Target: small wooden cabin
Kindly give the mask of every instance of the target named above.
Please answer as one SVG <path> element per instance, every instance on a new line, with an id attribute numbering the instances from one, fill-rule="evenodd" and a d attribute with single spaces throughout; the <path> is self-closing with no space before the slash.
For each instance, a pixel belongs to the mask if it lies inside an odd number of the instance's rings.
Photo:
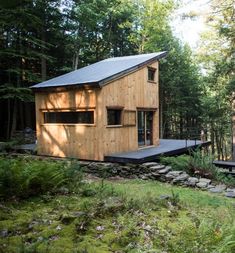
<path id="1" fill-rule="evenodd" d="M 107 59 L 69 73 L 38 84 L 32 87 L 35 93 L 36 107 L 36 118 L 37 146 L 38 154 L 61 157 L 71 157 L 88 160 L 98 160 L 103 161 L 105 155 L 122 152 L 130 151 L 134 151 L 147 146 L 159 144 L 159 97 L 158 93 L 159 83 L 159 60 L 166 56 L 166 52 L 155 53 L 132 56 L 119 57 Z"/>

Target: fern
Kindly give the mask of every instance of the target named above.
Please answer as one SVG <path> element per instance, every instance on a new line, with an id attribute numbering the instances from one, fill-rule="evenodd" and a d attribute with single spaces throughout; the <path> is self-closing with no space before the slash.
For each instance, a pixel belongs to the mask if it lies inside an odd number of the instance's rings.
<path id="1" fill-rule="evenodd" d="M 42 194 L 48 192 L 53 192 L 58 188 L 64 185 L 68 185 L 75 180 L 80 178 L 77 177 L 78 173 L 79 167 L 78 165 L 74 166 L 74 164 L 67 166 L 63 163 L 59 162 L 45 161 L 30 161 L 26 159 L 12 159 L 4 158 L 0 157 L 0 197 L 3 198 L 14 197 L 25 198 L 31 196 Z"/>

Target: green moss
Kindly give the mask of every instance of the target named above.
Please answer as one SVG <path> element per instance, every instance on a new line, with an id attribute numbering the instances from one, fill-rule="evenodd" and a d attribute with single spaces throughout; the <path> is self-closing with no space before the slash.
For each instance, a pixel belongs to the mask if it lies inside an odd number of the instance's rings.
<path id="1" fill-rule="evenodd" d="M 230 200 L 223 197 L 200 191 L 191 190 L 151 181 L 127 181 L 121 182 L 106 182 L 102 189 L 94 196 L 84 196 L 80 194 L 56 195 L 48 198 L 42 197 L 32 198 L 24 201 L 4 203 L 5 209 L 1 210 L 0 231 L 7 229 L 8 233 L 7 237 L 0 237 L 0 253 L 31 252 L 49 252 L 53 253 L 76 252 L 102 253 L 109 252 L 147 252 L 190 253 L 219 252 L 220 248 L 222 253 L 232 253 L 234 250 L 232 242 L 235 241 L 235 225 L 234 200 Z M 93 185 L 95 189 L 100 189 L 100 182 L 89 184 L 89 188 Z M 158 198 L 165 193 L 172 198 L 165 200 Z M 174 204 L 173 195 L 180 198 Z"/>

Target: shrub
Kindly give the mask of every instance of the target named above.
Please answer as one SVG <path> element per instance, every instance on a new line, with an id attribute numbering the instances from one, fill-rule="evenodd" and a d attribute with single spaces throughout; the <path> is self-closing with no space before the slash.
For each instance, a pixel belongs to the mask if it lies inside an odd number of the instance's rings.
<path id="1" fill-rule="evenodd" d="M 225 175 L 225 174 L 218 169 L 213 163 L 213 156 L 209 154 L 209 155 L 204 154 L 199 150 L 195 151 L 192 151 L 190 156 L 188 155 L 182 155 L 175 157 L 162 157 L 160 160 L 161 163 L 165 165 L 169 165 L 171 166 L 173 170 L 181 170 L 187 172 L 189 175 L 202 177 L 206 177 L 222 183 L 224 183 L 228 185 L 235 185 L 235 179 L 230 176 Z"/>
<path id="2" fill-rule="evenodd" d="M 198 150 L 199 151 L 192 152 L 189 165 L 190 167 L 190 171 L 199 176 L 204 177 L 210 178 L 219 182 L 224 183 L 228 185 L 235 185 L 235 179 L 230 176 L 225 175 L 224 173 L 219 170 L 219 168 L 214 165 L 213 162 L 214 159 L 212 155 L 206 155 L 201 152 Z"/>
<path id="3" fill-rule="evenodd" d="M 23 158 L 6 158 L 0 157 L 0 198 L 17 197 L 24 198 L 41 194 L 54 191 L 63 185 L 67 185 L 76 179 L 76 175 L 78 168 L 76 168 L 70 164 L 52 161 L 43 161 L 31 160 Z"/>
<path id="4" fill-rule="evenodd" d="M 193 173 L 203 177 L 214 178 L 214 173 L 217 169 L 213 164 L 213 156 L 208 154 L 208 155 L 203 154 L 200 150 L 196 150 L 198 151 L 193 151 L 190 158 L 189 165 Z"/>
<path id="5" fill-rule="evenodd" d="M 186 155 L 179 155 L 181 156 L 173 157 L 162 157 L 160 160 L 161 163 L 165 165 L 169 165 L 171 166 L 173 170 L 180 170 L 184 171 L 189 172 L 190 166 L 189 168 L 190 156 Z"/>

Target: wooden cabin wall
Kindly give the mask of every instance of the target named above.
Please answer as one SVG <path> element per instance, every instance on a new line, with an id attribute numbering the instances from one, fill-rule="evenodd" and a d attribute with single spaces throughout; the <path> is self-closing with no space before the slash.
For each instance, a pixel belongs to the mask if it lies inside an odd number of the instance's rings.
<path id="1" fill-rule="evenodd" d="M 62 92 L 42 93 L 40 92 L 36 93 L 36 127 L 37 131 L 38 151 L 39 155 L 48 155 L 62 157 L 75 157 L 83 159 L 99 160 L 103 158 L 98 156 L 99 152 L 98 147 L 96 142 L 97 138 L 97 133 L 95 124 L 93 125 L 63 124 L 44 124 L 43 111 L 59 111 L 82 110 L 91 109 L 95 111 L 94 115 L 96 123 L 96 90 L 71 90 Z"/>
<path id="2" fill-rule="evenodd" d="M 130 151 L 138 149 L 137 118 L 137 108 L 141 108 L 146 109 L 159 107 L 158 90 L 158 61 L 149 66 L 156 68 L 156 82 L 151 82 L 147 81 L 148 77 L 148 68 L 146 67 L 125 76 L 104 86 L 100 89 L 88 90 L 89 89 L 77 90 L 73 89 L 68 91 L 54 92 L 36 92 L 36 122 L 38 149 L 38 153 L 42 155 L 48 155 L 62 157 L 74 157 L 82 159 L 95 160 L 103 160 L 104 156 L 112 153 Z M 65 124 L 44 124 L 43 112 L 52 111 L 88 110 L 88 109 L 94 110 L 95 121 L 93 125 Z M 126 110 L 132 110 L 136 112 L 136 126 L 131 126 L 111 127 L 107 126 L 107 106 L 121 106 Z M 159 119 L 158 110 L 155 111 L 153 122 L 153 144 L 156 145 L 159 143 Z"/>
<path id="3" fill-rule="evenodd" d="M 148 66 L 156 68 L 156 82 L 148 82 L 148 68 L 145 67 L 104 86 L 100 91 L 97 100 L 97 106 L 99 114 L 103 116 L 99 126 L 99 132 L 103 134 L 99 138 L 99 147 L 103 150 L 103 154 L 106 155 L 119 152 L 133 151 L 138 149 L 137 118 L 137 108 L 146 108 L 144 109 L 152 108 L 159 108 L 159 102 L 158 89 L 159 85 L 158 74 L 158 61 Z M 110 107 L 122 106 L 126 110 L 132 110 L 136 111 L 136 125 L 134 126 L 111 127 L 107 126 L 107 106 Z M 158 109 L 154 112 L 153 126 L 153 145 L 159 145 L 159 113 Z"/>

